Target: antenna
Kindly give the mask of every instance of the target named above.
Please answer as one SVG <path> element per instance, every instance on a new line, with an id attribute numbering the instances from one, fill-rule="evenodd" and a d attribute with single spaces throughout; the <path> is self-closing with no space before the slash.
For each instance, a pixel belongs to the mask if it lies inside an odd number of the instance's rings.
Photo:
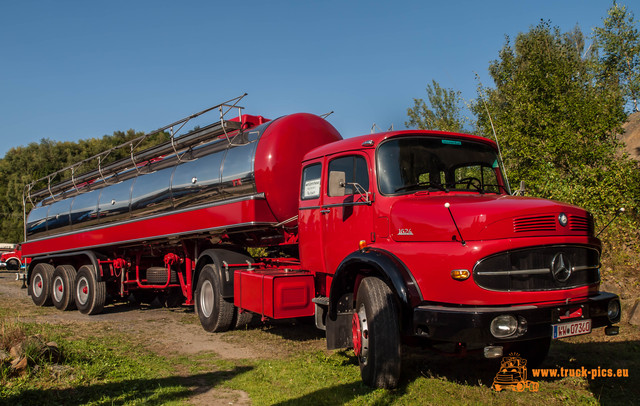
<path id="1" fill-rule="evenodd" d="M 453 215 L 450 209 L 450 203 L 446 202 L 444 205 L 444 206 L 449 212 L 455 227 L 460 237 L 461 243 L 464 246 L 466 246 L 466 243 L 462 236 L 460 231 L 455 220 Z"/>
<path id="2" fill-rule="evenodd" d="M 625 208 L 624 207 L 620 207 L 616 212 L 613 218 L 600 230 L 596 236 L 597 239 L 601 233 L 621 214 L 625 212 Z"/>
<path id="3" fill-rule="evenodd" d="M 499 157 L 502 168 L 507 186 L 507 189 L 510 190 L 510 186 L 506 169 L 502 156 L 499 141 L 494 126 L 491 115 L 490 114 L 486 103 L 484 99 L 484 97 L 480 96 L 486 111 L 489 118 L 491 127 L 497 144 Z"/>

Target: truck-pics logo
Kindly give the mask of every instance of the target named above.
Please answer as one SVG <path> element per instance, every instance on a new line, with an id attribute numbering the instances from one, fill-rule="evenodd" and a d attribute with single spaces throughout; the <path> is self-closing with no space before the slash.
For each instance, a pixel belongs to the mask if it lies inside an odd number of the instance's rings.
<path id="1" fill-rule="evenodd" d="M 507 389 L 518 392 L 522 392 L 526 389 L 532 392 L 537 392 L 539 389 L 539 383 L 533 381 L 527 380 L 527 361 L 519 356 L 517 353 L 513 353 L 508 356 L 503 357 L 499 371 L 494 379 L 492 388 L 498 392 Z"/>

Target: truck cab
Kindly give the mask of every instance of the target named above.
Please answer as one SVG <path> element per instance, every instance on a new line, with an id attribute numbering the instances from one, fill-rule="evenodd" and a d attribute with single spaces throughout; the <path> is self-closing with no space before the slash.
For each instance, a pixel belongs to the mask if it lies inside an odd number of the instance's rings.
<path id="1" fill-rule="evenodd" d="M 395 387 L 400 372 L 400 342 L 453 343 L 460 349 L 479 348 L 489 358 L 501 357 L 505 349 L 517 349 L 532 366 L 545 359 L 551 339 L 591 332 L 592 328 L 605 327 L 608 334 L 616 334 L 621 311 L 618 296 L 598 291 L 601 243 L 594 235 L 592 215 L 579 207 L 537 198 L 512 196 L 501 167 L 496 144 L 489 139 L 471 135 L 430 131 L 398 131 L 345 139 L 314 149 L 303 158 L 299 208 L 299 248 L 302 268 L 315 273 L 317 326 L 326 329 L 328 348 L 353 347 L 359 358 L 363 381 L 375 387 Z"/>

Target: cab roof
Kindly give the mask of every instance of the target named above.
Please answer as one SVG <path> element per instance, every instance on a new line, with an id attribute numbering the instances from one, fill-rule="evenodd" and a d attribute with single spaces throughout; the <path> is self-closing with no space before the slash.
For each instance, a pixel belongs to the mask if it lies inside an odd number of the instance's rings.
<path id="1" fill-rule="evenodd" d="M 376 148 L 379 144 L 388 139 L 406 136 L 421 136 L 437 138 L 442 138 L 462 140 L 473 141 L 484 143 L 495 149 L 497 148 L 496 142 L 485 137 L 475 135 L 442 131 L 428 130 L 404 130 L 402 131 L 392 131 L 365 135 L 349 138 L 323 145 L 312 150 L 304 156 L 303 162 L 309 160 L 342 152 Z"/>

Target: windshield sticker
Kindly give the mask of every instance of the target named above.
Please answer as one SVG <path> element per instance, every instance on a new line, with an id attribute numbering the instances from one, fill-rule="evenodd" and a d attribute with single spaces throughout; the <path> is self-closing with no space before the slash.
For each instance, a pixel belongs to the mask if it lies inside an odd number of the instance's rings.
<path id="1" fill-rule="evenodd" d="M 304 198 L 317 197 L 320 195 L 320 179 L 316 179 L 314 180 L 310 180 L 305 182 L 304 191 Z"/>
<path id="2" fill-rule="evenodd" d="M 492 165 L 492 168 L 495 169 L 499 167 L 498 160 L 496 159 Z"/>
<path id="3" fill-rule="evenodd" d="M 462 141 L 450 140 L 443 139 L 441 140 L 442 144 L 451 145 L 462 145 Z"/>

